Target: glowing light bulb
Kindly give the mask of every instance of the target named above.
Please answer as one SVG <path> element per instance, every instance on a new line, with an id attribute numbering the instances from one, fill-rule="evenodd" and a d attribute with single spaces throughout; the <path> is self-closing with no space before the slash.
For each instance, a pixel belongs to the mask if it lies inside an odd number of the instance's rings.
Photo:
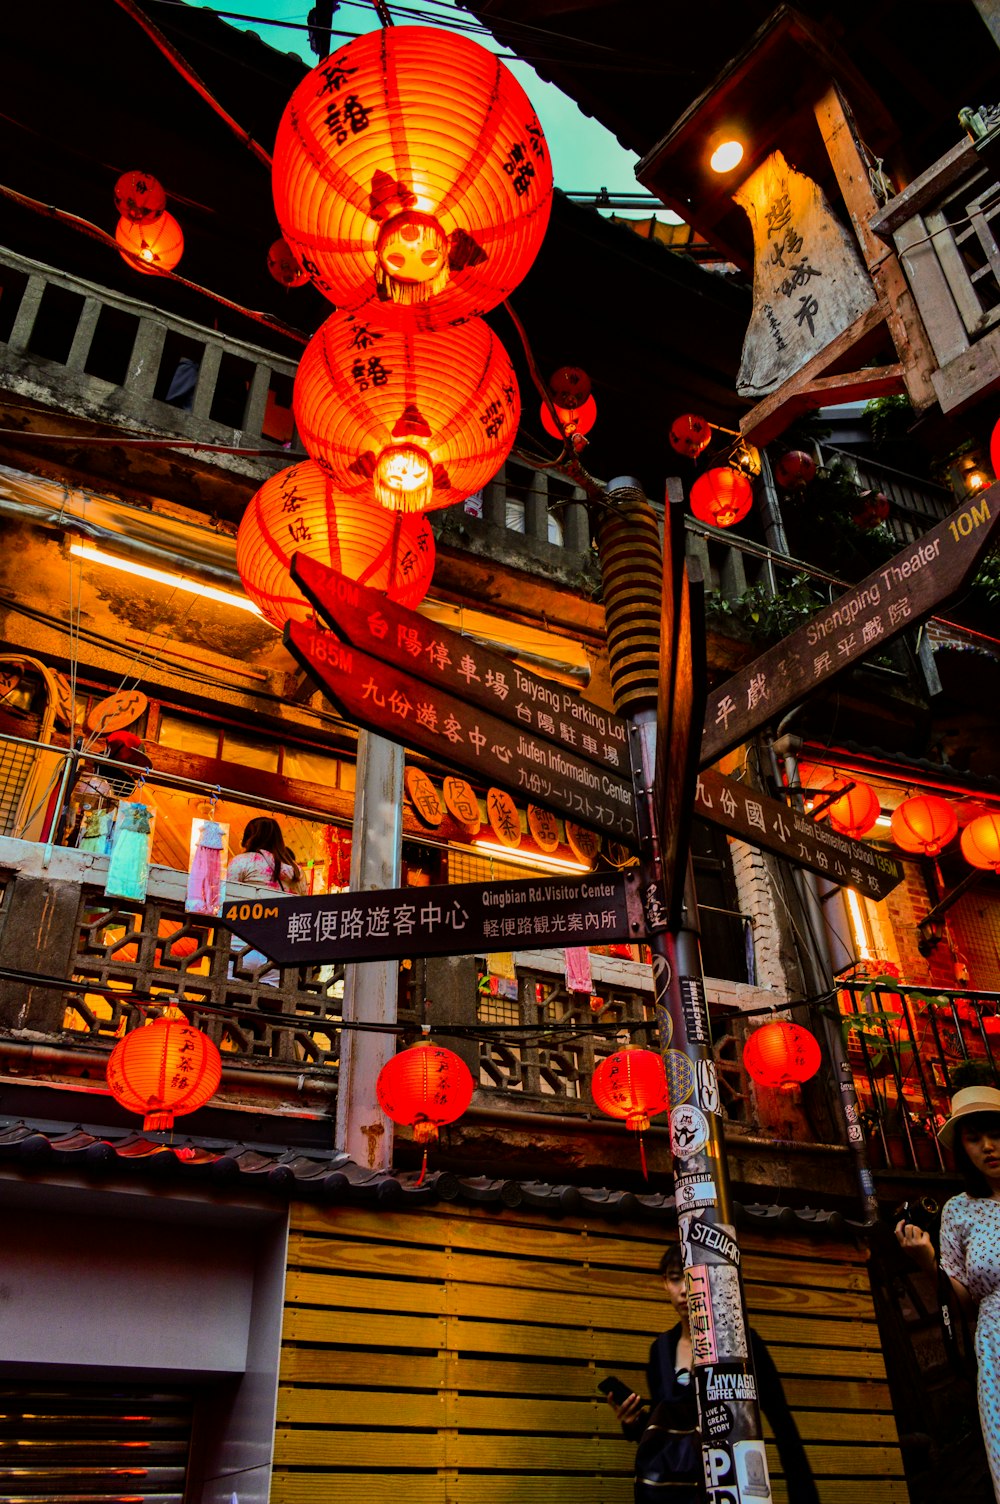
<path id="1" fill-rule="evenodd" d="M 744 154 L 744 148 L 742 143 L 735 139 L 721 142 L 712 153 L 710 160 L 710 166 L 716 172 L 721 174 L 731 171 L 742 161 Z"/>
<path id="2" fill-rule="evenodd" d="M 433 473 L 430 458 L 419 446 L 405 443 L 386 447 L 379 456 L 374 477 L 375 498 L 381 505 L 395 510 L 414 511 L 421 510 L 429 504 L 433 490 Z"/>

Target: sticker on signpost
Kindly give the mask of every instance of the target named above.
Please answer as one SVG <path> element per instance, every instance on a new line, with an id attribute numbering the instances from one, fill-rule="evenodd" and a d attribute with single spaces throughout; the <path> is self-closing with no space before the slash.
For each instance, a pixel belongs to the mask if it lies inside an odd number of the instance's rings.
<path id="1" fill-rule="evenodd" d="M 678 980 L 683 1014 L 689 1042 L 707 1045 L 711 1043 L 711 1035 L 703 985 L 701 978 L 680 976 Z"/>
<path id="2" fill-rule="evenodd" d="M 746 1440 L 733 1443 L 734 1464 L 736 1468 L 740 1499 L 746 1504 L 750 1501 L 761 1501 L 770 1500 L 772 1496 L 770 1487 L 764 1442 L 759 1440 Z"/>
<path id="3" fill-rule="evenodd" d="M 717 1359 L 721 1361 L 745 1361 L 749 1355 L 738 1268 L 727 1263 L 703 1265 L 708 1275 L 713 1319 L 713 1336 Z"/>
<path id="4" fill-rule="evenodd" d="M 710 1130 L 707 1119 L 699 1109 L 690 1104 L 681 1104 L 671 1113 L 671 1145 L 674 1156 L 679 1159 L 691 1159 L 700 1153 L 708 1143 Z"/>
<path id="5" fill-rule="evenodd" d="M 663 1058 L 668 1089 L 668 1098 L 672 1110 L 689 1100 L 694 1089 L 695 1073 L 694 1068 L 686 1055 L 681 1050 L 669 1049 L 663 1053 Z"/>
<path id="6" fill-rule="evenodd" d="M 675 1176 L 675 1199 L 677 1211 L 680 1215 L 696 1210 L 714 1207 L 717 1203 L 717 1195 L 714 1181 L 695 1174 Z"/>
<path id="7" fill-rule="evenodd" d="M 703 1449 L 703 1459 L 709 1504 L 740 1504 L 734 1461 L 729 1451 L 721 1447 L 709 1447 Z"/>
<path id="8" fill-rule="evenodd" d="M 720 1109 L 721 1101 L 715 1060 L 710 1058 L 697 1061 L 696 1069 L 698 1089 L 697 1096 L 699 1106 L 705 1113 L 717 1113 Z"/>

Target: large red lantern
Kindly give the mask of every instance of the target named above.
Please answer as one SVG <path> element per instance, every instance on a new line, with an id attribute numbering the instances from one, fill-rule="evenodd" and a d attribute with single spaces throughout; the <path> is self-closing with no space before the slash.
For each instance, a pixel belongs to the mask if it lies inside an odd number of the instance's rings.
<path id="1" fill-rule="evenodd" d="M 203 1033 L 188 1022 L 179 1009 L 171 1008 L 162 1016 L 126 1034 L 115 1046 L 108 1060 L 107 1079 L 110 1091 L 117 1101 L 129 1111 L 143 1115 L 145 1131 L 165 1131 L 172 1128 L 175 1117 L 193 1112 L 207 1103 L 217 1090 L 221 1077 L 221 1057 L 215 1044 Z"/>
<path id="2" fill-rule="evenodd" d="M 1000 873 L 1000 814 L 989 812 L 971 821 L 963 830 L 961 836 L 961 850 L 967 861 L 974 867 Z"/>
<path id="3" fill-rule="evenodd" d="M 425 1040 L 395 1055 L 382 1067 L 377 1080 L 377 1098 L 382 1111 L 395 1123 L 411 1127 L 415 1141 L 425 1146 L 420 1178 L 422 1182 L 427 1160 L 427 1145 L 437 1139 L 439 1127 L 455 1122 L 468 1109 L 474 1089 L 473 1078 L 465 1062 L 454 1052 Z"/>
<path id="4" fill-rule="evenodd" d="M 287 288 L 295 288 L 305 285 L 310 281 L 309 274 L 299 265 L 287 243 L 283 238 L 278 238 L 269 248 L 267 256 L 267 267 L 270 274 L 278 283 Z"/>
<path id="5" fill-rule="evenodd" d="M 702 521 L 721 528 L 733 526 L 749 513 L 753 497 L 751 481 L 740 472 L 727 466 L 709 470 L 697 478 L 691 487 L 690 502 L 693 514 Z"/>
<path id="6" fill-rule="evenodd" d="M 783 489 L 794 489 L 804 487 L 814 479 L 816 474 L 816 462 L 810 454 L 801 450 L 792 450 L 781 457 L 775 465 L 774 478 L 777 485 Z"/>
<path id="7" fill-rule="evenodd" d="M 139 224 L 148 224 L 159 218 L 166 208 L 167 197 L 164 188 L 156 178 L 140 171 L 130 171 L 121 175 L 115 184 L 114 199 L 119 215 L 129 221 Z"/>
<path id="8" fill-rule="evenodd" d="M 785 1020 L 774 1020 L 756 1029 L 747 1039 L 743 1053 L 744 1066 L 753 1080 L 763 1086 L 789 1090 L 813 1077 L 821 1065 L 821 1052 L 815 1037 L 805 1028 Z"/>
<path id="9" fill-rule="evenodd" d="M 404 333 L 379 329 L 349 315 L 337 313 L 325 322 L 304 351 L 295 381 L 294 408 L 297 427 L 305 447 L 345 491 L 396 510 L 419 511 L 450 506 L 479 490 L 496 474 L 513 444 L 521 412 L 516 376 L 503 346 L 482 319 L 473 319 L 455 328 Z"/>
<path id="10" fill-rule="evenodd" d="M 283 115 L 275 145 L 273 175 L 274 205 L 287 242 L 321 291 L 340 308 L 386 327 L 435 329 L 494 307 L 519 284 L 536 256 L 548 223 L 553 183 L 548 150 L 535 111 L 517 80 L 501 60 L 468 38 L 436 27 L 402 26 L 378 30 L 350 41 L 313 70 L 297 87 Z"/>
<path id="11" fill-rule="evenodd" d="M 306 620 L 313 611 L 290 577 L 291 556 L 298 551 L 360 583 L 385 593 L 391 600 L 413 609 L 424 599 L 434 571 L 435 546 L 430 524 L 424 516 L 391 512 L 356 497 L 344 497 L 318 465 L 308 459 L 271 477 L 253 497 L 244 514 L 237 535 L 236 565 L 248 595 L 271 623 L 280 628 L 286 620 Z"/>
<path id="12" fill-rule="evenodd" d="M 841 834 L 857 839 L 868 833 L 874 826 L 881 813 L 879 798 L 871 786 L 857 781 L 853 787 L 831 803 L 827 811 L 830 825 Z"/>
<path id="13" fill-rule="evenodd" d="M 932 795 L 917 795 L 904 800 L 893 813 L 891 819 L 891 830 L 894 841 L 905 851 L 929 857 L 937 856 L 954 837 L 958 829 L 957 816 L 951 803 L 941 797 Z"/>
<path id="14" fill-rule="evenodd" d="M 674 420 L 670 428 L 668 437 L 671 447 L 677 452 L 695 460 L 707 448 L 711 440 L 711 425 L 702 417 L 695 414 L 683 414 Z"/>
<path id="15" fill-rule="evenodd" d="M 644 1177 L 647 1172 L 642 1134 L 649 1128 L 651 1118 L 668 1110 L 669 1104 L 668 1088 L 663 1059 L 659 1053 L 630 1045 L 606 1058 L 595 1069 L 591 1084 L 593 1100 L 598 1109 L 613 1118 L 624 1120 L 627 1127 L 639 1135 L 640 1153 Z"/>
<path id="16" fill-rule="evenodd" d="M 540 417 L 542 425 L 551 436 L 559 439 L 572 438 L 577 434 L 586 434 L 592 429 L 597 418 L 597 408 L 595 399 L 591 394 L 582 404 L 574 408 L 565 408 L 555 404 L 555 412 L 559 421 L 557 425 L 547 404 L 543 402 L 540 408 Z"/>
<path id="17" fill-rule="evenodd" d="M 139 223 L 122 217 L 116 228 L 115 237 L 124 260 L 135 269 L 146 274 L 156 274 L 173 269 L 180 261 L 184 247 L 183 233 L 176 219 L 165 210 L 151 223 Z"/>

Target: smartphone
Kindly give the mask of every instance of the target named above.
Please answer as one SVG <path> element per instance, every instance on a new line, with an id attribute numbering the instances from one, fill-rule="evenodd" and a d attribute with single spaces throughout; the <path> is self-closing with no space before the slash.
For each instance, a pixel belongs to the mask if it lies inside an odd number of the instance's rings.
<path id="1" fill-rule="evenodd" d="M 616 1376 L 606 1376 L 597 1386 L 599 1390 L 610 1397 L 616 1405 L 621 1406 L 630 1396 L 635 1391 Z"/>

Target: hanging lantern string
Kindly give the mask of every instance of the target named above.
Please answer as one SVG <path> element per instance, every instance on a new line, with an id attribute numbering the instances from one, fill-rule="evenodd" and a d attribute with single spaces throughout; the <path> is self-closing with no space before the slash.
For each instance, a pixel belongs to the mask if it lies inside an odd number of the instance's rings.
<path id="1" fill-rule="evenodd" d="M 384 0 L 373 0 L 373 4 L 380 23 L 384 27 L 390 27 L 394 25 L 393 19 Z"/>
<path id="2" fill-rule="evenodd" d="M 263 312 L 249 309 L 222 295 L 187 279 L 175 272 L 159 269 L 156 275 L 169 279 L 230 309 L 304 346 L 308 343 L 308 336 L 301 331 Z M 62 222 L 103 243 L 119 254 L 120 248 L 114 237 L 95 225 L 81 217 L 23 194 L 4 184 L 0 184 L 0 194 L 21 206 Z M 203 447 L 189 443 L 188 448 Z"/>
<path id="3" fill-rule="evenodd" d="M 224 108 L 198 76 L 181 54 L 144 12 L 131 0 L 116 0 L 117 4 L 142 28 L 169 62 L 268 170 L 272 167 L 272 158 Z"/>

